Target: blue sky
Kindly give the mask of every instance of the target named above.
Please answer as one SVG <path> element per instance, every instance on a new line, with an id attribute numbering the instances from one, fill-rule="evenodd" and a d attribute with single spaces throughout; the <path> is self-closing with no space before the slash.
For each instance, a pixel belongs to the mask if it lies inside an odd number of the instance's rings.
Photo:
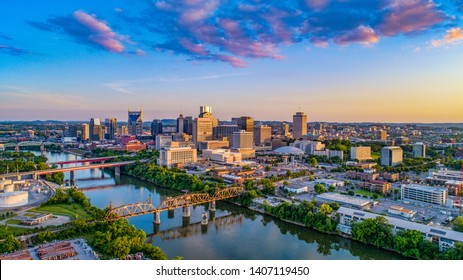
<path id="1" fill-rule="evenodd" d="M 311 121 L 458 122 L 462 122 L 463 74 L 463 1 L 423 0 L 310 0 L 288 1 L 231 0 L 117 1 L 19 1 L 0 1 L 0 120 L 58 119 L 63 120 L 86 120 L 92 117 L 116 117 L 125 121 L 127 107 L 136 108 L 143 106 L 146 120 L 157 118 L 174 118 L 181 114 L 197 116 L 200 105 L 211 105 L 218 119 L 227 120 L 234 116 L 249 115 L 261 120 L 291 120 L 294 111 L 304 110 Z"/>

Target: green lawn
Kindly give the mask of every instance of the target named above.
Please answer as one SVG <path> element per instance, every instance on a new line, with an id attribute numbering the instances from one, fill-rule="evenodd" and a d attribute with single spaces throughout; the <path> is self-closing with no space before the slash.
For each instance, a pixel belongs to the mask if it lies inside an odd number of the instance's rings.
<path id="1" fill-rule="evenodd" d="M 14 219 L 9 219 L 11 220 L 7 220 L 6 223 L 6 224 L 11 225 L 21 225 L 21 221 Z"/>
<path id="2" fill-rule="evenodd" d="M 6 237 L 7 233 L 9 234 L 13 234 L 15 236 L 23 235 L 28 233 L 32 232 L 32 229 L 21 228 L 10 226 L 0 225 L 0 239 L 2 239 Z"/>
<path id="3" fill-rule="evenodd" d="M 372 159 L 376 159 L 380 158 L 380 153 L 378 152 L 372 152 L 371 155 Z"/>
<path id="4" fill-rule="evenodd" d="M 371 192 L 366 190 L 356 190 L 355 192 L 356 196 L 358 194 L 363 196 L 364 195 L 371 197 L 374 193 L 375 192 Z M 378 197 L 378 198 L 382 198 L 382 195 L 378 194 L 377 193 Z"/>
<path id="5" fill-rule="evenodd" d="M 48 205 L 44 205 L 34 209 L 30 210 L 31 212 L 50 213 L 54 214 L 55 215 L 67 216 L 71 218 L 71 220 L 75 220 L 76 218 L 80 219 L 89 218 L 91 217 L 89 213 L 84 209 L 84 207 L 79 204 L 75 203 L 71 203 L 73 204 L 62 204 Z"/>

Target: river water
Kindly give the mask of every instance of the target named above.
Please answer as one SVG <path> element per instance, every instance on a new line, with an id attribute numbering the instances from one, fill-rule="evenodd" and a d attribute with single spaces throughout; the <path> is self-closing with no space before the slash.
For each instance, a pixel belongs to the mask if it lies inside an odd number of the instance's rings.
<path id="1" fill-rule="evenodd" d="M 190 219 L 183 218 L 181 208 L 171 212 L 165 211 L 161 213 L 161 225 L 156 227 L 153 223 L 153 214 L 129 218 L 129 222 L 139 229 L 143 230 L 147 233 L 149 242 L 159 247 L 171 258 L 178 256 L 188 259 L 273 259 L 318 260 L 333 259 L 337 260 L 368 259 L 378 260 L 391 259 L 402 259 L 399 255 L 336 236 L 327 235 L 308 229 L 286 223 L 252 211 L 223 202 L 218 202 L 216 214 L 211 216 L 208 226 L 200 226 L 201 215 L 208 210 L 203 206 L 192 207 Z M 123 175 L 116 179 L 109 171 L 96 170 L 75 171 L 75 183 L 90 199 L 92 204 L 100 208 L 108 207 L 111 202 L 114 207 L 125 204 L 146 201 L 150 196 L 155 206 L 168 196 L 180 195 L 177 192 L 158 187 L 150 183 Z M 81 157 L 65 153 L 57 153 L 47 152 L 49 162 L 77 159 Z M 65 174 L 65 179 L 69 179 L 69 174 Z"/>

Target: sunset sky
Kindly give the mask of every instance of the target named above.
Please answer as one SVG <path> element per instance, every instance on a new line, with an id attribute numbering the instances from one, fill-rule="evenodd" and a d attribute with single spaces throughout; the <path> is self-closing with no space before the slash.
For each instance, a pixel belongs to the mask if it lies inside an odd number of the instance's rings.
<path id="1" fill-rule="evenodd" d="M 228 0 L 176 0 L 50 1 L 18 1 L 0 1 L 0 120 L 87 120 L 92 117 L 127 119 L 127 107 L 136 109 L 143 105 L 145 122 L 155 118 L 175 118 L 180 114 L 198 116 L 200 105 L 212 105 L 214 115 L 223 121 L 235 116 L 249 115 L 258 120 L 291 120 L 294 112 L 303 110 L 311 121 L 361 122 L 366 121 L 393 122 L 463 122 L 463 0 L 296 0 L 292 1 Z"/>

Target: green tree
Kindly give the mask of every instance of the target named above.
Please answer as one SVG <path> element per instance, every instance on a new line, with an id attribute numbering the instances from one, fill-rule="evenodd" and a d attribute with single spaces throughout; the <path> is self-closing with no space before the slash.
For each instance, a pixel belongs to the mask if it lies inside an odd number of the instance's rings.
<path id="1" fill-rule="evenodd" d="M 268 172 L 271 170 L 271 166 L 269 165 L 268 164 L 265 168 L 265 171 Z"/>
<path id="2" fill-rule="evenodd" d="M 311 157 L 313 158 L 310 158 L 309 163 L 311 167 L 314 167 L 318 165 L 318 161 L 317 160 L 315 157 Z"/>
<path id="3" fill-rule="evenodd" d="M 6 238 L 2 241 L 0 243 L 0 253 L 4 253 L 11 252 L 15 251 L 21 248 L 21 243 L 11 234 L 10 234 L 6 236 Z"/>
<path id="4" fill-rule="evenodd" d="M 367 243 L 375 245 L 376 247 L 391 248 L 393 237 L 393 233 L 392 226 L 388 222 L 386 218 L 381 216 L 379 216 L 374 219 L 366 219 L 361 222 L 357 222 L 352 224 L 352 237 L 357 240 Z"/>
<path id="5" fill-rule="evenodd" d="M 333 210 L 329 204 L 325 203 L 321 205 L 319 209 L 320 213 L 321 213 L 325 216 L 330 215 L 333 211 Z"/>
<path id="6" fill-rule="evenodd" d="M 326 191 L 326 189 L 322 184 L 318 183 L 314 185 L 314 187 L 315 191 L 319 194 L 327 192 Z"/>
<path id="7" fill-rule="evenodd" d="M 407 257 L 420 258 L 420 254 L 419 245 L 423 239 L 421 232 L 414 230 L 403 230 L 405 231 L 400 231 L 394 239 L 394 249 L 402 254 Z"/>
<path id="8" fill-rule="evenodd" d="M 462 242 L 458 242 L 452 247 L 448 249 L 447 250 L 444 255 L 444 258 L 448 260 L 463 260 L 463 244 Z"/>
<path id="9" fill-rule="evenodd" d="M 453 229 L 456 231 L 463 232 L 463 217 L 461 216 L 459 216 L 455 218 L 452 222 L 453 225 Z"/>

